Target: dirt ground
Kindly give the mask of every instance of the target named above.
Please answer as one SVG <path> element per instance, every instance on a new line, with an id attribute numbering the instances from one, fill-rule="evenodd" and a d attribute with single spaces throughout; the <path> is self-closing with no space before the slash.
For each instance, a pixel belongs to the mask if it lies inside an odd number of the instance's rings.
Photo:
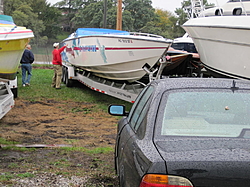
<path id="1" fill-rule="evenodd" d="M 22 151 L 14 149 L 6 149 L 2 146 L 0 150 L 0 173 L 11 174 L 10 179 L 14 176 L 21 176 L 17 174 L 32 173 L 39 176 L 43 173 L 52 173 L 58 175 L 87 177 L 86 183 L 78 186 L 117 186 L 117 178 L 114 169 L 114 150 L 116 134 L 116 126 L 118 119 L 109 115 L 106 111 L 95 111 L 93 104 L 88 103 L 70 102 L 57 102 L 53 100 L 47 100 L 36 102 L 28 101 L 16 98 L 14 107 L 5 117 L 0 120 L 0 137 L 7 139 L 9 141 L 14 141 L 23 146 L 33 145 L 30 147 L 43 147 L 41 148 L 30 149 L 33 151 Z M 94 148 L 101 148 L 98 153 L 91 153 L 81 150 L 67 151 L 58 147 L 83 147 L 89 150 L 97 150 Z M 1 183 L 6 184 L 13 185 L 18 183 L 11 180 L 6 180 Z M 109 148 L 113 149 L 107 152 L 104 150 L 110 150 Z M 75 186 L 72 184 L 69 186 Z"/>

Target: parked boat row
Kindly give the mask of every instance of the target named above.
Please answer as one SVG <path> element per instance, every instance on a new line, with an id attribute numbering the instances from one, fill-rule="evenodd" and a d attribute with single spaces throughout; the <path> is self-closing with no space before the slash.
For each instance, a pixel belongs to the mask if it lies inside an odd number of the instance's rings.
<path id="1" fill-rule="evenodd" d="M 189 19 L 183 26 L 187 34 L 180 38 L 178 38 L 173 41 L 168 40 L 160 36 L 144 33 L 133 33 L 122 31 L 108 29 L 80 28 L 62 42 L 69 45 L 63 55 L 64 61 L 88 71 L 99 77 L 115 80 L 119 80 L 133 82 L 142 78 L 146 73 L 142 67 L 147 64 L 151 67 L 155 66 L 163 56 L 166 56 L 170 62 L 163 72 L 167 73 L 171 71 L 191 56 L 192 68 L 203 67 L 217 77 L 226 76 L 243 79 L 250 79 L 250 66 L 249 62 L 250 56 L 250 38 L 248 37 L 250 30 L 250 16 L 247 16 L 250 4 L 250 0 L 230 0 L 226 5 L 205 10 L 200 17 Z M 217 9 L 221 15 L 225 14 L 225 16 L 219 16 Z"/>
<path id="2" fill-rule="evenodd" d="M 27 44 L 29 43 L 30 39 L 34 37 L 32 30 L 20 26 L 16 26 L 11 16 L 4 15 L 0 15 L 0 79 L 5 80 L 13 80 L 15 79 L 17 70 L 24 50 Z"/>

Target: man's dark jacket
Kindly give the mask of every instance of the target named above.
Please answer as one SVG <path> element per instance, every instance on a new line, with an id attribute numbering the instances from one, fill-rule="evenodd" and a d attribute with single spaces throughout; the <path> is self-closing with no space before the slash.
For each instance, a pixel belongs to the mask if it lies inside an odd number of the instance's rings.
<path id="1" fill-rule="evenodd" d="M 25 50 L 24 52 L 20 63 L 23 64 L 28 64 L 28 63 L 32 64 L 34 61 L 34 56 L 32 52 L 30 50 L 26 49 Z"/>

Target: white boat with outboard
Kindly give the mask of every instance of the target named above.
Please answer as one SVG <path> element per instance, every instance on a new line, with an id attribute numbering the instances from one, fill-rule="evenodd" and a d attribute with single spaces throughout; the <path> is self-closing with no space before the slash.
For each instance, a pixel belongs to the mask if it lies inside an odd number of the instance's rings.
<path id="1" fill-rule="evenodd" d="M 235 15 L 249 15 L 250 13 L 250 0 L 229 0 L 227 3 L 221 6 L 217 6 L 212 8 L 207 9 L 201 13 L 205 16 L 217 16 L 224 15 L 222 16 Z"/>
<path id="2" fill-rule="evenodd" d="M 113 80 L 117 80 L 133 82 L 142 78 L 146 73 L 142 68 L 146 63 L 152 67 L 165 53 L 172 41 L 164 38 L 162 36 L 145 33 L 134 33 L 123 31 L 109 29 L 91 28 L 79 28 L 72 34 L 62 42 L 67 44 L 66 50 L 62 53 L 63 61 L 71 64 L 74 66 L 79 67 L 87 71 L 91 72 L 97 76 Z"/>
<path id="3" fill-rule="evenodd" d="M 246 16 L 244 13 L 240 16 L 233 15 L 229 16 L 215 16 L 192 18 L 187 21 L 183 26 L 185 30 L 192 38 L 200 56 L 201 61 L 206 69 L 211 72 L 212 72 L 214 76 L 225 76 L 230 77 L 250 80 L 250 52 L 250 16 Z"/>
<path id="4" fill-rule="evenodd" d="M 34 37 L 32 30 L 20 26 L 16 26 L 11 16 L 4 15 L 0 15 L 0 79 L 3 81 L 14 80 L 16 76 L 17 71 L 23 52 L 27 44 L 29 43 L 30 39 Z"/>

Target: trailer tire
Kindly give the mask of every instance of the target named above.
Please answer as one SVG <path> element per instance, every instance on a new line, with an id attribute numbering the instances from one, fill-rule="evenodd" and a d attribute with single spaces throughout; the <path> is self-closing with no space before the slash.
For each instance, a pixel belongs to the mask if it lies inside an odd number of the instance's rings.
<path id="1" fill-rule="evenodd" d="M 68 75 L 68 71 L 69 70 L 65 69 L 65 85 L 68 87 L 72 87 L 74 83 L 74 80 L 70 79 L 69 79 Z"/>
<path id="2" fill-rule="evenodd" d="M 16 98 L 18 97 L 18 88 L 11 88 L 11 90 L 15 99 Z"/>
<path id="3" fill-rule="evenodd" d="M 62 72 L 62 81 L 65 85 L 66 80 L 65 82 L 65 73 L 66 69 L 63 65 Z"/>

